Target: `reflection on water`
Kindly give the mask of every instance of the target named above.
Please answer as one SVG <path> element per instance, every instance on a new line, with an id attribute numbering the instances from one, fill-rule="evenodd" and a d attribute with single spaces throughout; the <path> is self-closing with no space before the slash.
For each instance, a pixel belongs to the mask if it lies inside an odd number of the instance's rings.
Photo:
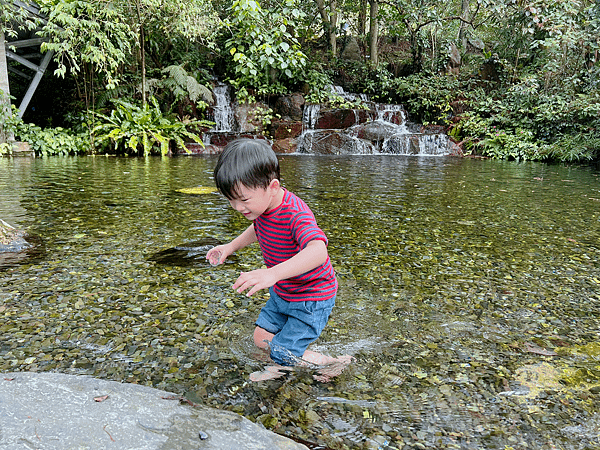
<path id="1" fill-rule="evenodd" d="M 292 371 L 280 380 L 252 385 L 246 378 L 265 364 L 253 350 L 251 334 L 265 294 L 249 299 L 230 290 L 238 273 L 262 265 L 257 248 L 243 250 L 233 263 L 213 269 L 204 263 L 187 267 L 151 262 L 149 258 L 190 241 L 230 240 L 248 225 L 218 194 L 187 195 L 176 192 L 183 187 L 210 186 L 215 158 L 133 159 L 94 157 L 0 161 L 0 217 L 44 239 L 44 258 L 0 271 L 0 370 L 55 370 L 147 384 L 181 393 L 205 404 L 237 411 L 279 432 L 336 448 L 569 448 L 597 448 L 600 444 L 599 421 L 598 318 L 600 299 L 600 185 L 598 172 L 588 168 L 447 158 L 424 158 L 388 156 L 324 157 L 290 155 L 281 157 L 283 184 L 308 202 L 330 239 L 330 254 L 340 282 L 337 306 L 315 350 L 337 355 L 352 353 L 357 361 L 332 383 L 316 383 L 309 368 Z"/>

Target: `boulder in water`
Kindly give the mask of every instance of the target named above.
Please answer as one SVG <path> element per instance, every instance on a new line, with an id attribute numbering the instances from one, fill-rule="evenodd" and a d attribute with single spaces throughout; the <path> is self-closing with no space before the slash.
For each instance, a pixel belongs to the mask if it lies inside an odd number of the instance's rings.
<path id="1" fill-rule="evenodd" d="M 196 266 L 200 267 L 205 266 L 210 266 L 206 258 L 206 253 L 213 247 L 223 243 L 215 238 L 204 238 L 199 240 L 186 243 L 157 252 L 150 256 L 147 260 L 153 261 L 159 264 L 183 267 Z M 226 262 L 234 262 L 236 257 L 230 256 Z"/>
<path id="2" fill-rule="evenodd" d="M 0 269 L 4 269 L 16 265 L 33 256 L 38 256 L 43 253 L 43 249 L 41 241 L 38 237 L 29 235 L 25 232 L 15 228 L 0 218 Z"/>
<path id="3" fill-rule="evenodd" d="M 13 227 L 0 218 L 0 253 L 15 252 L 20 252 L 33 246 L 25 240 L 26 233 Z"/>

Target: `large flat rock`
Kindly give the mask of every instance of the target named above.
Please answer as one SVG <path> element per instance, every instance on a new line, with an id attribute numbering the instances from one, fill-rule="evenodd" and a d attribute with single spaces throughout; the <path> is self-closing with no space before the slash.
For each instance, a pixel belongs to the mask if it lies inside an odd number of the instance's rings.
<path id="1" fill-rule="evenodd" d="M 4 450 L 34 449 L 53 450 L 85 449 L 172 450 L 226 449 L 230 450 L 253 449 L 266 449 L 307 450 L 305 446 L 271 432 L 234 413 L 201 406 L 193 406 L 180 402 L 175 394 L 144 386 L 103 380 L 90 377 L 51 373 L 20 373 L 0 373 L 0 447 Z"/>

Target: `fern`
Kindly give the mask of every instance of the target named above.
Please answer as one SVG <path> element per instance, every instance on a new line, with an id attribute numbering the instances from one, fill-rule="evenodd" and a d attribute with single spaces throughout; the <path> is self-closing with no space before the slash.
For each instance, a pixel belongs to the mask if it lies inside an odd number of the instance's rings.
<path id="1" fill-rule="evenodd" d="M 169 76 L 164 81 L 164 87 L 170 87 L 176 98 L 180 100 L 186 96 L 193 102 L 197 102 L 201 99 L 209 103 L 213 101 L 212 91 L 196 80 L 193 76 L 189 75 L 185 69 L 179 65 L 170 65 L 161 71 Z"/>
<path id="2" fill-rule="evenodd" d="M 107 89 L 99 93 L 96 99 L 96 108 L 104 108 L 107 104 L 113 100 L 124 97 L 128 97 L 132 94 L 132 90 L 131 86 L 125 85 L 118 85 L 111 89 Z"/>

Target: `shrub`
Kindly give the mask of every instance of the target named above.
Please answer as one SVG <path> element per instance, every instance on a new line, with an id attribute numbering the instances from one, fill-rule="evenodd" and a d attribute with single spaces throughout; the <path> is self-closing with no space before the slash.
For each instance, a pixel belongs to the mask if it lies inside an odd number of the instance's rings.
<path id="1" fill-rule="evenodd" d="M 109 115 L 95 113 L 100 123 L 94 127 L 93 132 L 100 147 L 130 154 L 136 154 L 140 153 L 147 156 L 153 153 L 158 153 L 164 156 L 168 154 L 171 144 L 186 151 L 184 138 L 202 144 L 200 137 L 195 133 L 188 130 L 206 126 L 210 127 L 212 123 L 204 120 L 188 119 L 181 120 L 171 115 L 164 115 L 161 110 L 156 99 L 151 97 L 151 103 L 140 107 L 123 100 L 113 100 L 115 107 Z"/>

